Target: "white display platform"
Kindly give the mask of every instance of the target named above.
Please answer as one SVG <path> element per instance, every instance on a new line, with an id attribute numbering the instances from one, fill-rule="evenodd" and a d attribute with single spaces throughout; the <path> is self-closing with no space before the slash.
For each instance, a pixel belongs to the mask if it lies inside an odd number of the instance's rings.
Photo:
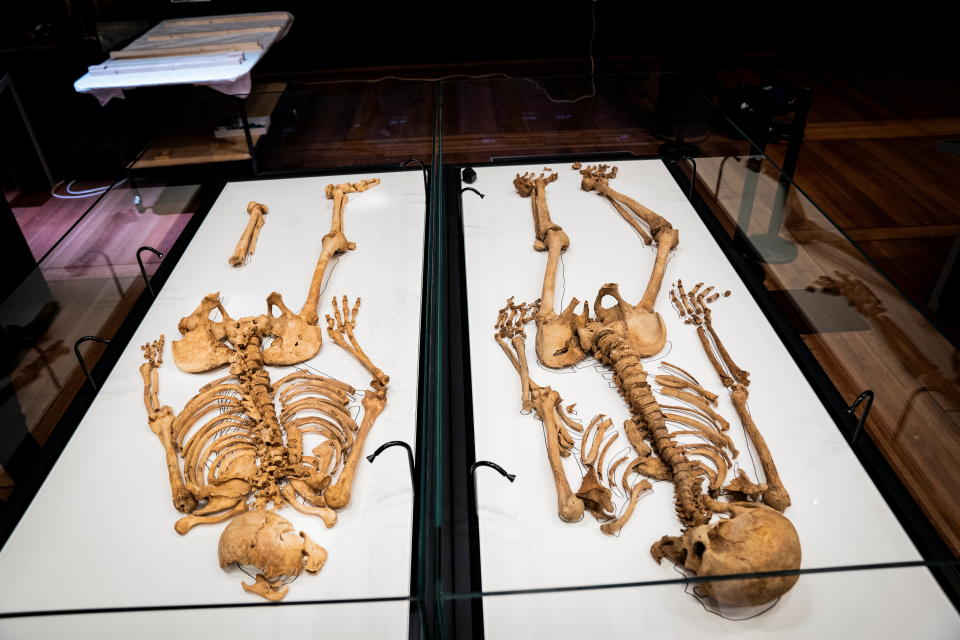
<path id="1" fill-rule="evenodd" d="M 508 297 L 532 303 L 540 294 L 547 254 L 535 251 L 530 199 L 518 196 L 512 183 L 517 172 L 544 170 L 542 164 L 478 168 L 476 186 L 486 198 L 462 197 L 476 459 L 493 460 L 518 477 L 512 484 L 493 472 L 476 474 L 483 591 L 607 584 L 680 578 L 669 561 L 657 566 L 648 550 L 662 535 L 679 535 L 681 526 L 674 512 L 672 483 L 654 483 L 654 492 L 643 497 L 619 537 L 606 536 L 589 513 L 578 524 L 563 523 L 557 516 L 556 493 L 545 448 L 543 426 L 533 415 L 521 415 L 519 377 L 493 338 L 495 317 Z M 705 355 L 692 327 L 684 325 L 667 298 L 668 284 L 681 278 L 688 289 L 701 280 L 733 294 L 713 304 L 713 324 L 736 362 L 751 373 L 750 409 L 772 452 L 794 504 L 785 512 L 798 530 L 805 568 L 920 560 L 920 556 L 699 217 L 660 160 L 617 162 L 620 172 L 610 185 L 666 217 L 680 233 L 680 244 L 670 260 L 657 305 L 669 332 L 664 353 L 644 361 L 649 374 L 669 373 L 658 365 L 662 358 L 687 370 L 709 389 L 720 394 L 719 412 L 731 422 L 730 435 L 740 451 L 739 463 L 754 479 L 758 476 L 733 406 Z M 641 297 L 654 262 L 656 247 L 648 247 L 602 197 L 580 190 L 580 174 L 567 163 L 551 165 L 560 175 L 546 190 L 551 219 L 566 231 L 571 243 L 561 262 L 557 286 L 559 312 L 574 296 L 591 304 L 603 283 L 618 282 L 622 296 L 634 305 Z M 706 612 L 680 585 L 647 591 L 620 589 L 576 596 L 603 599 L 610 611 L 637 615 L 617 615 L 624 629 L 673 629 L 677 637 L 688 637 L 705 626 L 737 632 L 771 629 L 796 637 L 837 637 L 836 631 L 818 636 L 830 621 L 819 617 L 850 583 L 846 580 L 801 580 L 772 610 L 752 620 L 732 622 Z M 860 597 L 847 599 L 846 615 L 860 627 L 853 635 L 890 637 L 891 621 L 873 614 L 879 609 L 901 610 L 902 632 L 915 635 L 918 617 L 934 636 L 960 629 L 956 613 L 926 569 L 902 573 L 876 591 L 870 571 L 856 574 Z M 572 370 L 552 371 L 537 363 L 534 348 L 535 324 L 529 324 L 527 346 L 532 380 L 560 391 L 564 406 L 577 402 L 577 418 L 586 424 L 597 413 L 610 415 L 621 435 L 607 456 L 607 465 L 624 454 L 634 458 L 621 428 L 629 412 L 612 383 L 610 373 L 592 361 Z M 556 611 L 571 610 L 549 596 L 526 598 L 523 618 L 496 597 L 484 598 L 486 637 L 514 637 L 533 620 L 554 620 L 561 635 L 571 635 Z M 582 474 L 571 457 L 563 461 L 574 492 Z"/>
<path id="2" fill-rule="evenodd" d="M 101 640 L 233 640 L 240 638 L 325 638 L 334 633 L 343 638 L 405 638 L 410 606 L 407 601 L 218 609 L 210 609 L 67 615 L 43 617 L 0 619 L 0 638 L 28 638 L 32 640 L 62 640 L 66 638 L 89 638 Z"/>
<path id="3" fill-rule="evenodd" d="M 370 359 L 391 377 L 387 405 L 364 445 L 365 456 L 386 440 L 405 440 L 415 447 L 425 195 L 420 171 L 236 182 L 226 185 L 18 526 L 0 553 L 0 612 L 164 605 L 258 602 L 262 599 L 240 589 L 241 572 L 219 569 L 216 544 L 225 524 L 198 526 L 182 537 L 172 528 L 179 515 L 172 506 L 162 447 L 147 425 L 139 366 L 144 361 L 139 346 L 166 334 L 165 362 L 159 371 L 159 400 L 179 411 L 202 385 L 225 374 L 223 370 L 196 375 L 178 371 L 169 348 L 181 317 L 191 314 L 206 293 L 220 291 L 225 309 L 234 317 L 266 313 L 266 296 L 276 289 L 295 312 L 303 304 L 320 250 L 322 236 L 330 230 L 332 202 L 324 197 L 324 185 L 379 176 L 381 184 L 363 193 L 351 194 L 345 212 L 344 233 L 358 248 L 331 262 L 319 309 L 322 325 L 333 295 L 363 298 L 355 334 Z M 413 499 L 407 456 L 391 450 L 371 464 L 361 459 L 350 504 L 338 512 L 338 524 L 327 530 L 320 520 L 285 507 L 281 514 L 327 549 L 330 558 L 317 576 L 304 573 L 291 585 L 286 601 L 408 596 L 410 579 Z M 333 376 L 361 390 L 369 388 L 370 374 L 325 335 L 322 351 L 306 365 L 310 370 Z M 246 205 L 252 199 L 270 206 L 252 261 L 241 269 L 226 263 L 247 221 Z M 357 615 L 347 636 L 354 636 L 363 625 L 386 626 L 400 638 L 406 635 L 406 613 L 387 625 L 375 616 Z M 269 367 L 274 381 L 294 369 Z"/>

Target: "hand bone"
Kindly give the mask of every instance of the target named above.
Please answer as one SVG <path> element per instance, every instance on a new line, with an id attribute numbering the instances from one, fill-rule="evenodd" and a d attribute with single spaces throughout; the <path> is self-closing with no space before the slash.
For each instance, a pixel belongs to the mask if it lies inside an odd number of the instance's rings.
<path id="1" fill-rule="evenodd" d="M 354 335 L 354 330 L 362 299 L 357 299 L 352 309 L 348 307 L 348 299 L 345 294 L 342 299 L 342 314 L 336 296 L 332 300 L 334 316 L 326 315 L 328 332 L 329 336 L 336 344 L 350 353 L 374 376 L 376 386 L 385 387 L 389 384 L 389 376 L 375 366 L 368 356 L 363 352 Z"/>

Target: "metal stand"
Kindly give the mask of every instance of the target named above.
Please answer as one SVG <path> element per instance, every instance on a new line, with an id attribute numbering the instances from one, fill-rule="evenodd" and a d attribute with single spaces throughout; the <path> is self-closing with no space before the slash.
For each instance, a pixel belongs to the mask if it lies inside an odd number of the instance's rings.
<path id="1" fill-rule="evenodd" d="M 237 97 L 238 112 L 241 121 L 248 152 L 250 157 L 253 174 L 255 176 L 259 175 L 253 142 L 245 106 L 245 97 Z"/>
<path id="2" fill-rule="evenodd" d="M 866 390 L 860 394 L 848 408 L 847 412 L 854 416 L 856 408 L 865 401 L 867 402 L 850 439 L 850 445 L 855 444 L 860 434 L 870 412 L 875 396 L 873 390 Z"/>
<path id="3" fill-rule="evenodd" d="M 492 461 L 481 460 L 473 463 L 470 468 L 470 474 L 474 475 L 476 468 L 483 466 L 488 467 L 493 469 L 506 478 L 510 483 L 514 482 L 516 475 L 509 473 L 500 466 Z"/>
<path id="4" fill-rule="evenodd" d="M 426 193 L 429 193 L 429 177 L 427 169 L 425 164 L 420 160 L 416 158 L 411 158 L 401 163 L 399 167 L 404 168 L 412 164 L 418 164 L 422 170 L 424 182 L 424 188 Z"/>
<path id="5" fill-rule="evenodd" d="M 416 469 L 412 449 L 409 444 L 404 441 L 388 441 L 379 447 L 371 454 L 366 457 L 369 462 L 373 463 L 380 454 L 387 449 L 396 446 L 400 446 L 406 449 L 407 454 L 412 487 L 415 493 L 417 489 Z"/>
<path id="6" fill-rule="evenodd" d="M 88 341 L 94 341 L 109 345 L 110 340 L 96 336 L 84 336 L 77 340 L 74 345 L 74 352 L 83 372 L 94 391 L 98 391 L 98 386 L 95 382 L 86 364 L 82 355 L 79 350 L 80 345 Z"/>
<path id="7" fill-rule="evenodd" d="M 163 253 L 153 247 L 147 246 L 141 246 L 136 253 L 136 257 L 142 277 L 145 283 L 147 289 L 151 295 L 155 300 L 156 296 L 149 279 L 146 273 L 144 265 L 142 261 L 141 254 L 145 250 L 153 253 L 161 259 L 164 257 Z"/>
<path id="8" fill-rule="evenodd" d="M 806 124 L 811 101 L 811 89 L 804 87 L 800 91 L 790 129 L 789 140 L 782 169 L 779 176 L 777 193 L 772 208 L 770 221 L 766 233 L 748 237 L 760 261 L 772 264 L 782 264 L 792 262 L 797 256 L 796 244 L 779 236 L 784 219 L 787 198 L 792 185 Z"/>

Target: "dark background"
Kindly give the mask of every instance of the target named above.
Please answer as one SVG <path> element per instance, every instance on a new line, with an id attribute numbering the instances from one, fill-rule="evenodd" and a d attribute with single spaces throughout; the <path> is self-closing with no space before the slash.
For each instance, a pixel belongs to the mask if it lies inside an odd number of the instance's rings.
<path id="1" fill-rule="evenodd" d="M 100 107 L 92 96 L 75 94 L 71 85 L 92 66 L 162 19 L 185 16 L 277 10 L 288 10 L 296 17 L 291 31 L 257 67 L 257 75 L 287 80 L 316 77 L 377 77 L 402 67 L 405 75 L 440 76 L 450 74 L 504 71 L 513 75 L 588 74 L 592 12 L 597 16 L 594 52 L 597 73 L 679 70 L 710 79 L 718 68 L 763 66 L 773 59 L 807 65 L 896 64 L 923 67 L 954 63 L 951 22 L 936 9 L 916 8 L 910 16 L 876 8 L 838 16 L 836 6 L 809 4 L 753 6 L 725 2 L 722 10 L 691 3 L 589 1 L 550 3 L 465 0 L 446 2 L 342 3 L 294 0 L 278 3 L 244 0 L 180 3 L 158 0 L 33 0 L 5 3 L 0 11 L 0 72 L 10 72 L 55 176 L 111 178 L 143 143 L 177 97 L 177 91 L 128 94 L 127 102 L 138 102 L 136 108 Z"/>

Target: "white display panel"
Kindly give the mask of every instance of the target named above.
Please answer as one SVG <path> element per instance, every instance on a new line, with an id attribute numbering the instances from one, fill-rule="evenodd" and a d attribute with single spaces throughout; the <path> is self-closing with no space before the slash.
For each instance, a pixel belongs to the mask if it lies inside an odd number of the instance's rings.
<path id="1" fill-rule="evenodd" d="M 180 610 L 63 615 L 40 617 L 0 619 L 0 637 L 5 639 L 60 640 L 67 638 L 79 640 L 170 640 L 261 640 L 265 638 L 386 638 L 391 637 L 406 638 L 410 607 L 407 601 L 386 602 L 216 609 Z"/>
<path id="2" fill-rule="evenodd" d="M 177 411 L 208 382 L 224 375 L 224 369 L 197 375 L 178 371 L 170 350 L 180 318 L 192 313 L 204 295 L 219 290 L 227 312 L 235 318 L 266 313 L 266 296 L 278 290 L 294 311 L 303 305 L 324 236 L 330 230 L 332 202 L 324 197 L 324 185 L 379 176 L 381 184 L 363 193 L 351 194 L 345 210 L 344 233 L 358 247 L 330 263 L 319 308 L 322 325 L 333 295 L 363 299 L 354 334 L 372 361 L 391 377 L 387 405 L 364 444 L 364 456 L 387 440 L 404 440 L 415 447 L 425 197 L 421 172 L 415 171 L 228 183 L 208 214 L 19 525 L 0 553 L 0 612 L 134 606 L 258 602 L 262 599 L 240 589 L 241 572 L 218 568 L 217 543 L 225 524 L 199 525 L 182 537 L 172 527 L 180 515 L 172 506 L 162 447 L 147 425 L 139 366 L 144 361 L 139 346 L 165 333 L 168 343 L 159 376 L 159 399 Z M 407 596 L 409 592 L 413 499 L 407 456 L 390 451 L 371 464 L 361 459 L 350 504 L 338 512 L 338 524 L 327 530 L 320 520 L 284 507 L 280 513 L 329 551 L 328 562 L 316 576 L 304 573 L 292 584 L 285 601 Z M 370 374 L 325 335 L 321 352 L 302 366 L 349 383 L 359 391 L 369 388 Z M 270 207 L 252 261 L 242 268 L 232 268 L 227 261 L 245 225 L 247 202 L 253 199 Z M 385 627 L 405 637 L 406 614 Z M 294 369 L 267 367 L 274 381 Z M 383 621 L 360 615 L 357 625 L 369 623 L 379 628 Z M 350 406 L 358 412 L 360 396 Z"/>
<path id="3" fill-rule="evenodd" d="M 925 591 L 912 589 L 913 585 L 930 577 L 927 568 L 915 568 L 812 574 L 800 577 L 808 586 L 792 599 L 789 607 L 783 601 L 754 620 L 734 622 L 707 612 L 675 585 L 484 597 L 485 637 L 494 640 L 555 640 L 559 638 L 603 638 L 607 640 L 635 640 L 639 638 L 656 638 L 660 640 L 688 640 L 692 638 L 718 640 L 785 638 L 836 640 L 858 639 L 891 640 L 910 638 L 929 640 L 954 640 L 958 635 L 957 617 L 949 607 L 932 607 Z M 875 602 L 878 597 L 896 605 L 868 607 L 865 603 Z"/>
<path id="4" fill-rule="evenodd" d="M 556 492 L 546 452 L 542 425 L 534 416 L 521 414 L 519 377 L 492 337 L 497 313 L 511 295 L 519 302 L 534 302 L 540 294 L 547 254 L 535 251 L 530 199 L 519 197 L 512 183 L 516 173 L 544 171 L 544 164 L 478 168 L 475 187 L 487 197 L 462 196 L 476 459 L 491 459 L 518 476 L 512 485 L 496 474 L 477 472 L 477 493 L 483 590 L 489 591 L 619 583 L 680 578 L 668 560 L 657 566 L 648 549 L 663 535 L 679 535 L 681 528 L 674 511 L 672 483 L 654 483 L 618 537 L 606 536 L 589 512 L 579 523 L 563 523 L 557 516 Z M 739 463 L 754 479 L 758 475 L 737 416 L 691 326 L 685 326 L 668 301 L 668 285 L 680 278 L 689 288 L 701 280 L 733 294 L 713 304 L 713 323 L 736 363 L 751 373 L 749 408 L 770 448 L 794 504 L 785 512 L 798 531 L 803 551 L 802 568 L 919 560 L 920 556 L 699 217 L 660 160 L 617 162 L 620 172 L 609 184 L 665 217 L 680 231 L 680 244 L 671 257 L 656 308 L 667 326 L 667 345 L 662 353 L 643 362 L 649 374 L 670 373 L 659 366 L 664 359 L 691 372 L 705 387 L 721 395 L 718 411 L 731 422 L 729 434 L 740 451 Z M 625 300 L 638 303 L 654 263 L 656 247 L 648 247 L 601 196 L 580 190 L 580 175 L 566 163 L 553 166 L 560 178 L 546 189 L 550 218 L 568 234 L 571 246 L 562 258 L 557 283 L 558 312 L 575 296 L 592 304 L 601 285 L 616 281 Z M 620 427 L 630 413 L 611 382 L 611 373 L 591 360 L 574 370 L 551 371 L 537 363 L 534 348 L 535 324 L 528 325 L 527 354 L 533 380 L 560 392 L 564 406 L 577 402 L 577 418 L 586 424 L 594 414 L 608 414 L 622 434 L 608 455 L 607 463 L 631 452 Z M 642 600 L 643 619 L 675 619 L 670 629 L 700 630 L 699 618 L 706 616 L 734 630 L 764 629 L 771 615 L 811 620 L 827 603 L 831 592 L 816 590 L 814 581 L 802 578 L 771 612 L 749 621 L 729 622 L 707 613 L 681 586 L 657 590 Z M 924 604 L 920 614 L 956 629 L 957 616 L 928 571 L 904 573 L 901 589 L 920 596 L 910 601 Z M 877 607 L 903 607 L 893 590 L 855 599 L 850 618 L 867 624 Z M 488 607 L 498 599 L 486 598 L 484 611 L 489 637 L 506 636 L 511 628 Z M 613 611 L 638 610 L 638 602 L 624 590 L 611 590 L 598 597 L 611 599 Z M 574 492 L 582 474 L 571 457 L 563 461 Z M 870 573 L 860 573 L 864 593 L 869 592 Z M 795 637 L 811 637 L 799 621 Z M 874 617 L 880 636 L 890 632 Z M 913 616 L 902 617 L 906 629 Z"/>

